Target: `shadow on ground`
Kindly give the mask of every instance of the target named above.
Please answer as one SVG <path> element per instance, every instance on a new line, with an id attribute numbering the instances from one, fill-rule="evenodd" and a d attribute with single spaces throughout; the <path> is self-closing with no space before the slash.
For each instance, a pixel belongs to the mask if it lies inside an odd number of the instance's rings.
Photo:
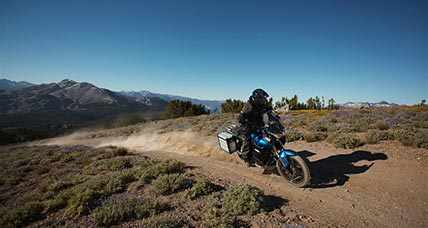
<path id="1" fill-rule="evenodd" d="M 386 154 L 382 153 L 374 153 L 367 151 L 363 151 L 359 150 L 361 151 L 356 151 L 350 154 L 343 154 L 333 155 L 319 160 L 311 161 L 310 163 L 310 167 L 312 179 L 310 188 L 325 188 L 344 185 L 349 179 L 351 175 L 364 173 L 370 169 L 370 167 L 375 163 L 373 162 L 369 165 L 359 165 L 352 164 L 361 161 L 368 161 L 385 160 L 388 158 Z M 315 153 L 308 151 L 302 151 L 298 153 L 303 157 L 309 157 L 315 155 Z"/>

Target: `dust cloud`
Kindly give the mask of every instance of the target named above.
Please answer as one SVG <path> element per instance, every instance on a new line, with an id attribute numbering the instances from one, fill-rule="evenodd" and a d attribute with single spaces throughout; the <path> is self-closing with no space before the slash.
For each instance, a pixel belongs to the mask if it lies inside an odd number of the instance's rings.
<path id="1" fill-rule="evenodd" d="M 128 136 L 119 136 L 91 137 L 91 132 L 77 132 L 70 135 L 51 139 L 45 141 L 40 144 L 49 145 L 86 145 L 96 147 L 112 146 L 123 147 L 139 152 L 150 151 L 163 151 L 180 154 L 196 156 L 212 157 L 218 160 L 227 161 L 238 161 L 239 159 L 224 152 L 218 146 L 217 138 L 212 136 L 202 136 L 196 132 L 188 130 L 189 131 L 174 131 L 166 133 L 156 133 L 142 132 Z"/>

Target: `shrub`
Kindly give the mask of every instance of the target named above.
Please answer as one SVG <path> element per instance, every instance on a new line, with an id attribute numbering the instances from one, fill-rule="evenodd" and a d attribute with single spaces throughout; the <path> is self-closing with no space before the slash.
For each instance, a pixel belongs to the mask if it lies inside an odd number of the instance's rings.
<path id="1" fill-rule="evenodd" d="M 383 120 L 379 120 L 377 121 L 376 121 L 374 125 L 376 129 L 383 130 L 387 130 L 389 129 L 389 125 Z"/>
<path id="2" fill-rule="evenodd" d="M 404 145 L 407 146 L 411 146 L 415 145 L 416 131 L 413 129 L 406 128 L 402 129 L 395 129 L 393 132 L 394 139 L 398 140 L 399 141 Z"/>
<path id="3" fill-rule="evenodd" d="M 216 186 L 210 182 L 210 181 L 205 178 L 201 178 L 196 181 L 196 182 L 192 187 L 188 193 L 188 197 L 191 199 L 194 199 L 204 195 L 207 195 L 215 191 L 216 190 Z"/>
<path id="4" fill-rule="evenodd" d="M 208 202 L 206 206 L 203 211 L 203 214 L 201 224 L 202 222 L 201 227 L 210 227 L 215 228 L 219 227 L 224 228 L 233 228 L 235 224 L 236 216 L 232 216 L 231 214 L 226 213 L 223 207 L 222 206 L 221 195 L 219 194 L 213 194 L 215 195 L 211 195 L 208 199 Z"/>
<path id="5" fill-rule="evenodd" d="M 303 134 L 299 131 L 295 129 L 291 128 L 287 130 L 286 130 L 285 134 L 285 138 L 286 142 L 291 142 L 301 140 L 303 138 Z"/>
<path id="6" fill-rule="evenodd" d="M 365 132 L 367 131 L 369 127 L 369 123 L 368 120 L 362 117 L 359 117 L 359 118 L 355 120 L 351 123 L 351 128 L 352 126 L 353 131 L 358 132 Z"/>
<path id="7" fill-rule="evenodd" d="M 149 183 L 154 179 L 163 174 L 181 173 L 185 172 L 184 171 L 185 164 L 179 161 L 174 160 L 170 160 L 168 161 L 155 163 L 146 167 L 144 167 L 135 175 L 139 176 L 140 180 L 144 181 L 145 183 Z"/>
<path id="8" fill-rule="evenodd" d="M 45 201 L 44 204 L 45 207 L 48 212 L 54 212 L 67 206 L 67 197 L 63 194 L 61 194 L 56 196 L 52 199 Z"/>
<path id="9" fill-rule="evenodd" d="M 165 203 L 161 203 L 160 201 L 154 199 L 148 198 L 146 198 L 142 204 L 138 204 L 135 208 L 135 210 L 136 218 L 140 219 L 148 217 L 153 216 L 162 212 L 163 211 L 167 210 L 169 207 L 169 205 Z"/>
<path id="10" fill-rule="evenodd" d="M 100 207 L 94 210 L 91 215 L 95 220 L 98 225 L 108 226 L 118 224 L 121 222 L 127 221 L 135 219 L 141 219 L 153 215 L 160 213 L 161 211 L 165 209 L 166 205 L 162 204 L 157 201 L 149 200 L 142 200 L 134 198 L 123 198 L 121 199 L 110 199 Z"/>
<path id="11" fill-rule="evenodd" d="M 305 132 L 304 137 L 305 141 L 310 142 L 322 141 L 323 140 L 327 138 L 327 133 L 323 132 Z"/>
<path id="12" fill-rule="evenodd" d="M 153 182 L 153 186 L 156 192 L 165 195 L 171 194 L 181 189 L 185 188 L 189 186 L 189 181 L 181 174 L 167 174 L 161 176 L 154 181 Z"/>
<path id="13" fill-rule="evenodd" d="M 415 141 L 415 145 L 420 148 L 423 148 L 428 149 L 428 129 L 419 129 L 417 133 L 416 134 Z"/>
<path id="14" fill-rule="evenodd" d="M 118 171 L 126 169 L 133 167 L 132 166 L 131 162 L 127 159 L 118 158 L 114 158 L 112 159 L 104 160 L 100 160 L 88 165 L 84 169 L 84 173 L 87 174 L 94 175 L 98 174 L 103 171 Z"/>
<path id="15" fill-rule="evenodd" d="M 388 131 L 370 130 L 369 130 L 366 137 L 368 145 L 369 144 L 375 144 L 381 141 L 390 139 L 392 138 L 389 132 Z"/>
<path id="16" fill-rule="evenodd" d="M 261 211 L 262 205 L 262 201 L 263 193 L 260 189 L 247 185 L 238 185 L 232 187 L 224 193 L 224 203 L 223 207 L 226 213 L 235 216 L 242 215 L 246 214 L 253 215 Z"/>
<path id="17" fill-rule="evenodd" d="M 120 156 L 125 156 L 129 154 L 129 150 L 123 147 L 117 147 L 109 146 L 111 147 L 100 148 L 104 150 L 98 158 L 99 159 L 108 159 Z"/>
<path id="18" fill-rule="evenodd" d="M 127 185 L 128 184 L 136 180 L 136 179 L 132 172 L 124 171 L 117 173 L 112 176 L 108 179 L 108 181 L 105 186 L 104 191 L 105 194 L 110 194 L 124 191 L 126 189 Z"/>
<path id="19" fill-rule="evenodd" d="M 314 131 L 319 132 L 326 132 L 331 129 L 333 128 L 334 124 L 329 123 L 327 120 L 323 119 L 312 124 L 310 128 Z"/>
<path id="20" fill-rule="evenodd" d="M 50 184 L 47 188 L 47 190 L 54 192 L 58 192 L 65 189 L 70 187 L 73 186 L 73 183 L 68 181 L 58 180 Z"/>
<path id="21" fill-rule="evenodd" d="M 62 157 L 62 162 L 68 162 L 72 161 L 81 156 L 82 153 L 77 151 L 75 152 L 69 152 L 65 153 Z"/>
<path id="22" fill-rule="evenodd" d="M 120 200 L 110 200 L 100 207 L 96 208 L 91 215 L 95 220 L 98 225 L 108 226 L 116 224 L 120 222 L 125 221 L 131 219 L 135 217 L 135 206 L 140 203 L 133 199 L 124 199 Z"/>
<path id="23" fill-rule="evenodd" d="M 3 227 L 21 227 L 29 224 L 35 221 L 39 220 L 43 218 L 43 205 L 39 203 L 36 203 L 32 202 L 20 207 L 9 210 L 5 210 L 2 214 L 0 220 L 0 225 Z"/>
<path id="24" fill-rule="evenodd" d="M 112 171 L 119 171 L 125 169 L 131 168 L 132 166 L 131 162 L 127 159 L 113 159 L 115 160 L 110 160 L 112 161 L 108 164 L 109 166 L 109 170 Z"/>
<path id="25" fill-rule="evenodd" d="M 360 146 L 364 144 L 363 143 L 355 134 L 349 133 L 347 134 L 338 134 L 334 140 L 334 142 L 335 146 L 339 148 L 352 149 Z"/>
<path id="26" fill-rule="evenodd" d="M 93 207 L 95 200 L 97 200 L 101 195 L 100 193 L 91 189 L 87 189 L 81 192 L 75 192 L 67 202 L 68 206 L 65 213 L 68 215 L 73 216 L 78 216 L 87 214 L 92 207 Z"/>

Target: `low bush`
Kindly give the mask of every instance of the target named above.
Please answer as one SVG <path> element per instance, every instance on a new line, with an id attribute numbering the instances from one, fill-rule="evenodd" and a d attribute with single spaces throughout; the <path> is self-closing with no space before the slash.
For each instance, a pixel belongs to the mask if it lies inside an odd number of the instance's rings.
<path id="1" fill-rule="evenodd" d="M 229 188 L 224 194 L 224 203 L 223 207 L 226 212 L 227 213 L 234 216 L 242 215 L 246 214 L 253 215 L 261 211 L 262 207 L 263 196 L 263 192 L 258 188 L 247 185 L 239 185 Z"/>
<path id="2" fill-rule="evenodd" d="M 216 191 L 216 186 L 208 180 L 205 178 L 199 178 L 189 191 L 187 194 L 187 196 L 191 199 L 195 199 L 201 196 L 207 195 L 212 193 L 212 192 Z"/>
<path id="3" fill-rule="evenodd" d="M 73 186 L 73 183 L 68 181 L 60 180 L 56 180 L 48 186 L 47 190 L 50 191 L 54 192 L 58 192 L 70 187 Z"/>
<path id="4" fill-rule="evenodd" d="M 183 173 L 184 171 L 185 164 L 179 161 L 174 160 L 170 160 L 168 161 L 162 162 L 158 162 L 145 167 L 143 167 L 138 171 L 136 175 L 143 181 L 146 183 L 149 183 L 154 179 L 163 174 Z"/>
<path id="5" fill-rule="evenodd" d="M 351 122 L 351 128 L 356 132 L 366 132 L 368 130 L 369 126 L 369 121 L 367 119 L 360 117 L 362 118 L 355 119 L 355 120 Z"/>
<path id="6" fill-rule="evenodd" d="M 123 147 L 115 147 L 111 146 L 111 147 L 100 148 L 105 151 L 102 152 L 101 155 L 97 156 L 98 159 L 108 159 L 120 156 L 125 156 L 129 154 L 129 150 Z"/>
<path id="7" fill-rule="evenodd" d="M 104 188 L 104 194 L 111 194 L 120 192 L 124 191 L 127 187 L 128 184 L 136 180 L 136 179 L 133 173 L 129 171 L 123 171 L 116 173 L 110 177 L 109 177 L 107 182 Z"/>
<path id="8" fill-rule="evenodd" d="M 352 149 L 360 146 L 364 144 L 356 135 L 351 133 L 346 133 L 348 134 L 338 134 L 334 139 L 334 144 L 337 148 Z"/>
<path id="9" fill-rule="evenodd" d="M 389 125 L 383 120 L 379 120 L 377 121 L 376 121 L 374 125 L 376 129 L 381 130 L 387 130 L 389 129 Z"/>
<path id="10" fill-rule="evenodd" d="M 415 145 L 416 131 L 416 130 L 408 128 L 405 128 L 401 129 L 394 129 L 393 134 L 394 139 L 400 141 L 403 145 L 407 146 L 411 146 Z"/>
<path id="11" fill-rule="evenodd" d="M 285 134 L 285 138 L 286 142 L 291 142 L 301 140 L 303 138 L 303 134 L 299 131 L 295 129 L 291 128 L 287 130 L 286 130 Z"/>
<path id="12" fill-rule="evenodd" d="M 368 131 L 366 138 L 366 140 L 368 144 L 375 144 L 381 141 L 386 140 L 392 139 L 394 137 L 390 134 L 391 133 L 387 131 L 373 130 L 372 129 Z"/>
<path id="13" fill-rule="evenodd" d="M 155 180 L 152 182 L 155 191 L 160 194 L 165 195 L 171 194 L 179 190 L 189 187 L 190 184 L 188 180 L 181 174 L 167 174 L 159 177 Z"/>
<path id="14" fill-rule="evenodd" d="M 74 160 L 82 155 L 82 153 L 78 151 L 74 152 L 68 152 L 63 155 L 61 160 L 63 161 L 61 162 L 69 162 Z"/>
<path id="15" fill-rule="evenodd" d="M 415 139 L 415 145 L 420 148 L 423 148 L 428 149 L 428 129 L 419 129 L 416 134 Z"/>
<path id="16" fill-rule="evenodd" d="M 323 132 L 306 132 L 305 131 L 304 136 L 305 141 L 310 142 L 322 141 L 323 140 L 327 138 L 327 133 Z"/>
<path id="17" fill-rule="evenodd" d="M 33 222 L 41 219 L 44 217 L 43 213 L 42 213 L 44 209 L 42 204 L 32 202 L 20 207 L 10 210 L 6 210 L 2 212 L 0 219 L 0 225 L 3 227 L 21 227 L 29 224 Z"/>
<path id="18" fill-rule="evenodd" d="M 201 223 L 201 227 L 206 227 L 215 228 L 219 227 L 224 228 L 231 228 L 235 227 L 236 221 L 236 216 L 232 216 L 231 214 L 226 213 L 223 207 L 222 200 L 222 195 L 220 194 L 212 194 L 208 199 L 207 205 L 205 206 L 203 210 L 203 214 Z"/>
<path id="19" fill-rule="evenodd" d="M 46 201 L 44 201 L 44 205 L 48 213 L 49 212 L 54 212 L 66 207 L 68 198 L 65 194 L 59 194 L 53 198 Z"/>
<path id="20" fill-rule="evenodd" d="M 101 160 L 100 160 L 88 165 L 84 168 L 84 172 L 85 174 L 94 175 L 98 174 L 103 171 L 111 171 L 111 172 L 124 170 L 132 167 L 132 164 L 129 159 L 123 158 L 111 158 L 113 159 Z"/>
<path id="21" fill-rule="evenodd" d="M 310 126 L 310 129 L 313 131 L 319 132 L 323 132 L 332 131 L 330 130 L 334 129 L 334 122 L 329 121 L 326 119 L 322 119 L 318 121 L 317 121 Z"/>
<path id="22" fill-rule="evenodd" d="M 74 217 L 82 215 L 88 214 L 89 210 L 93 207 L 95 202 L 101 195 L 101 193 L 96 191 L 92 189 L 86 189 L 80 192 L 75 192 L 68 200 L 67 204 L 68 206 L 65 212 L 66 215 L 74 216 Z"/>
<path id="23" fill-rule="evenodd" d="M 122 222 L 131 220 L 136 219 L 140 219 L 145 218 L 149 216 L 158 214 L 165 209 L 167 205 L 159 203 L 160 202 L 148 199 L 144 200 L 133 198 L 124 198 L 122 199 L 110 199 L 100 207 L 96 208 L 91 215 L 94 219 L 98 225 L 107 226 L 118 224 Z"/>

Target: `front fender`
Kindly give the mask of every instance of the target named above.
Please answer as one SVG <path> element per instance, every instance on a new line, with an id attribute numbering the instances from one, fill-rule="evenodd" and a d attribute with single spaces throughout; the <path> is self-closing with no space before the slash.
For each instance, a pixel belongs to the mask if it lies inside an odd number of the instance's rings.
<path id="1" fill-rule="evenodd" d="M 297 155 L 296 152 L 295 152 L 291 150 L 286 149 L 282 149 L 279 154 L 279 158 L 282 163 L 283 163 L 284 167 L 288 167 L 289 163 L 288 161 L 288 157 L 295 156 Z"/>

